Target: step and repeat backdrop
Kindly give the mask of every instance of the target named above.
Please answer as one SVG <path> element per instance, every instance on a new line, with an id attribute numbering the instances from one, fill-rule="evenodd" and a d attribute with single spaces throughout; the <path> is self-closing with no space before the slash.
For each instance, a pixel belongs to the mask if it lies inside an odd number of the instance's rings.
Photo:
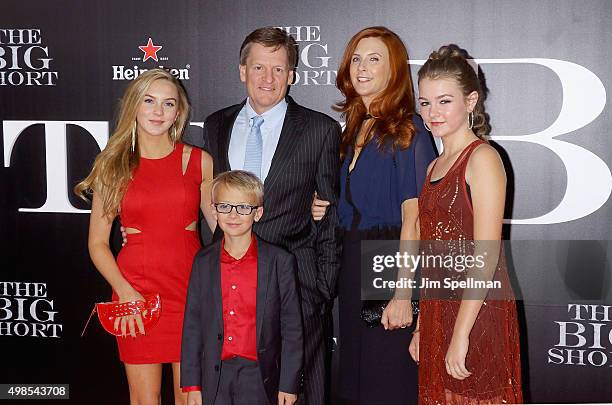
<path id="1" fill-rule="evenodd" d="M 509 180 L 505 235 L 519 246 L 511 252 L 517 290 L 525 297 L 520 303 L 525 398 L 530 402 L 612 402 L 612 278 L 610 273 L 612 209 L 609 199 L 612 188 L 612 117 L 606 96 L 612 85 L 611 1 L 538 0 L 514 2 L 498 0 L 467 1 L 351 0 L 289 2 L 280 0 L 242 1 L 52 1 L 5 0 L 0 3 L 0 314 L 0 383 L 69 383 L 71 403 L 127 403 L 128 388 L 113 338 L 94 322 L 83 338 L 79 336 L 94 302 L 110 300 L 110 289 L 90 262 L 87 249 L 88 205 L 72 194 L 72 187 L 87 174 L 97 153 L 105 146 L 114 123 L 118 99 L 129 82 L 146 69 L 162 67 L 170 70 L 186 87 L 193 106 L 190 130 L 197 131 L 208 113 L 243 100 L 246 94 L 238 74 L 238 53 L 243 38 L 256 27 L 270 25 L 284 28 L 296 38 L 300 48 L 296 79 L 289 92 L 298 103 L 341 119 L 330 107 L 341 98 L 335 84 L 338 63 L 349 37 L 366 26 L 385 25 L 399 34 L 408 46 L 413 76 L 432 50 L 443 44 L 456 43 L 469 51 L 482 71 L 488 90 L 486 105 L 491 118 L 492 140 L 503 156 Z M 121 248 L 114 231 L 114 248 Z"/>

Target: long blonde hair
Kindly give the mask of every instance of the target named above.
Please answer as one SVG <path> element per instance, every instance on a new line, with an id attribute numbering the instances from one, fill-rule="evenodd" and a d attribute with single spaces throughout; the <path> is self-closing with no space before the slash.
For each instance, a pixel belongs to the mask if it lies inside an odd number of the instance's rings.
<path id="1" fill-rule="evenodd" d="M 117 125 L 104 150 L 99 153 L 95 160 L 92 170 L 88 176 L 74 187 L 74 192 L 83 199 L 90 200 L 94 192 L 99 193 L 103 203 L 103 213 L 111 219 L 118 215 L 120 204 L 134 170 L 139 165 L 140 155 L 138 145 L 132 150 L 132 137 L 138 138 L 135 133 L 137 112 L 148 89 L 153 82 L 160 79 L 167 80 L 175 85 L 179 96 L 178 103 L 178 116 L 174 124 L 169 130 L 171 141 L 176 142 L 180 141 L 189 117 L 190 107 L 187 95 L 180 82 L 175 77 L 165 70 L 161 69 L 153 69 L 143 73 L 131 82 L 120 102 Z"/>

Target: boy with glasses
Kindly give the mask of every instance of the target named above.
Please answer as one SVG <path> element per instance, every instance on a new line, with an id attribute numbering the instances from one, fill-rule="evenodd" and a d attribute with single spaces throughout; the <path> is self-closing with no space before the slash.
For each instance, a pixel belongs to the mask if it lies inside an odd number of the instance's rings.
<path id="1" fill-rule="evenodd" d="M 296 401 L 303 360 L 303 336 L 300 303 L 297 287 L 297 265 L 294 256 L 280 248 L 262 241 L 252 231 L 253 223 L 259 221 L 263 213 L 263 183 L 250 172 L 236 170 L 220 174 L 212 182 L 212 200 L 218 225 L 224 233 L 223 239 L 200 251 L 194 260 L 188 291 L 183 329 L 181 364 L 181 385 L 188 393 L 188 404 L 258 404 L 292 404 Z"/>

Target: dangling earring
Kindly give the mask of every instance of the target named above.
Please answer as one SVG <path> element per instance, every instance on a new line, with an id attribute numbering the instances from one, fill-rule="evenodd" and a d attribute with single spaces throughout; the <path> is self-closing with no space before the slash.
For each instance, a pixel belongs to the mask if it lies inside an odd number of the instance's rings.
<path id="1" fill-rule="evenodd" d="M 174 123 L 172 127 L 171 138 L 174 148 L 174 146 L 177 140 L 177 129 L 175 124 Z"/>
<path id="2" fill-rule="evenodd" d="M 468 129 L 472 130 L 474 123 L 474 116 L 473 111 L 470 111 L 468 115 Z"/>
<path id="3" fill-rule="evenodd" d="M 132 127 L 131 136 L 131 152 L 134 153 L 135 153 L 136 135 L 137 123 L 135 120 L 134 123 Z"/>
<path id="4" fill-rule="evenodd" d="M 431 130 L 427 125 L 425 121 L 423 119 L 423 124 L 428 131 L 431 132 Z"/>

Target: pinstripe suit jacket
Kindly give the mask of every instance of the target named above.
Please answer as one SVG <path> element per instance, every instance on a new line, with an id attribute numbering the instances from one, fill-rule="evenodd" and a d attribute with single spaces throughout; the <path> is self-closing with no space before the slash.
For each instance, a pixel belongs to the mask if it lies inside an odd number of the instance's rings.
<path id="1" fill-rule="evenodd" d="M 287 96 L 287 109 L 278 144 L 273 156 L 270 169 L 265 181 L 264 214 L 260 221 L 254 224 L 254 232 L 265 241 L 280 246 L 295 254 L 298 264 L 298 275 L 302 297 L 313 304 L 332 300 L 335 294 L 339 262 L 339 252 L 335 234 L 338 221 L 336 209 L 339 191 L 339 162 L 340 126 L 336 121 L 324 114 L 300 106 Z M 238 114 L 246 101 L 211 114 L 205 121 L 203 139 L 190 142 L 207 150 L 213 158 L 215 174 L 230 170 L 228 151 L 233 125 Z M 312 220 L 310 209 L 315 190 L 322 199 L 330 201 L 331 205 L 324 219 L 318 223 Z M 215 233 L 215 240 L 220 236 Z"/>

